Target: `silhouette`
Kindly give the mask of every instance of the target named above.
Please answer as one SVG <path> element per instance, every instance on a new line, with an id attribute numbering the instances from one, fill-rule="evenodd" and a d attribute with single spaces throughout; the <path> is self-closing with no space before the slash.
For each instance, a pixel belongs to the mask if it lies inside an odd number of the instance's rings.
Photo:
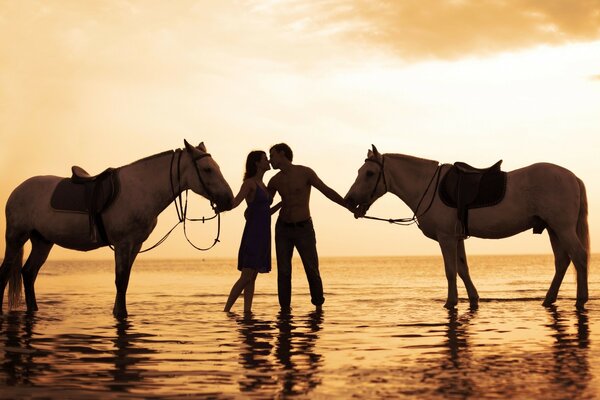
<path id="1" fill-rule="evenodd" d="M 0 330 L 4 344 L 4 354 L 2 364 L 2 369 L 5 379 L 5 386 L 31 385 L 36 383 L 36 377 L 57 370 L 51 363 L 47 361 L 46 352 L 39 349 L 35 346 L 34 330 L 37 320 L 35 316 L 31 314 L 20 312 L 13 312 L 0 316 Z"/>
<path id="2" fill-rule="evenodd" d="M 81 251 L 93 250 L 110 244 L 114 246 L 115 253 L 116 287 L 117 291 L 113 311 L 114 317 L 121 318 L 127 317 L 126 294 L 132 265 L 143 243 L 148 237 L 157 223 L 157 216 L 184 191 L 190 189 L 215 203 L 218 211 L 230 209 L 233 196 L 231 189 L 223 177 L 217 164 L 207 152 L 203 142 L 195 148 L 185 141 L 185 148 L 158 154 L 116 169 L 107 175 L 116 174 L 119 182 L 119 190 L 109 206 L 101 212 L 94 229 L 104 228 L 95 236 L 107 238 L 99 240 L 90 235 L 90 216 L 86 213 L 57 211 L 50 207 L 52 194 L 63 179 L 55 176 L 39 176 L 28 179 L 16 188 L 8 199 L 6 207 L 6 252 L 0 271 L 0 312 L 5 288 L 10 276 L 9 295 L 9 309 L 17 303 L 21 292 L 21 273 L 25 291 L 27 311 L 38 310 L 34 289 L 35 280 L 53 245 Z M 21 271 L 23 247 L 27 240 L 31 241 L 32 251 Z M 101 204 L 107 201 L 101 195 Z"/>
<path id="3" fill-rule="evenodd" d="M 260 320 L 256 318 L 250 313 L 245 313 L 241 316 L 232 313 L 236 322 L 239 326 L 238 331 L 241 335 L 243 347 L 240 356 L 240 363 L 247 372 L 245 378 L 239 382 L 241 393 L 264 392 L 265 387 L 270 386 L 275 386 L 276 382 L 273 377 L 275 367 L 271 360 L 271 355 L 273 347 L 272 343 L 274 336 L 272 322 Z"/>
<path id="4" fill-rule="evenodd" d="M 242 292 L 244 292 L 244 312 L 251 312 L 256 277 L 258 273 L 268 273 L 271 269 L 271 214 L 277 211 L 280 205 L 270 208 L 272 200 L 262 180 L 265 172 L 270 169 L 265 151 L 252 151 L 247 156 L 244 180 L 239 192 L 233 200 L 232 209 L 238 206 L 245 199 L 248 205 L 244 214 L 246 221 L 238 255 L 238 268 L 241 272 L 241 276 L 232 287 L 224 311 L 228 312 Z"/>
<path id="5" fill-rule="evenodd" d="M 307 167 L 293 164 L 293 152 L 287 144 L 281 143 L 270 147 L 270 162 L 274 169 L 281 170 L 269 181 L 268 189 L 272 198 L 278 192 L 282 200 L 282 205 L 275 229 L 275 238 L 277 259 L 279 304 L 282 310 L 289 310 L 291 303 L 291 288 L 292 258 L 295 247 L 301 258 L 309 285 L 312 304 L 319 308 L 324 304 L 323 286 L 320 274 L 315 234 L 309 208 L 309 203 L 311 188 L 315 187 L 330 200 L 345 207 L 345 203 L 342 197 L 332 189 L 325 185 L 313 170 Z"/>
<path id="6" fill-rule="evenodd" d="M 548 307 L 556 301 L 559 288 L 569 264 L 573 261 L 577 274 L 577 306 L 582 307 L 588 300 L 589 229 L 587 219 L 588 209 L 586 192 L 583 182 L 571 172 L 561 167 L 546 163 L 540 163 L 508 172 L 505 197 L 493 207 L 472 208 L 468 212 L 468 231 L 472 236 L 491 239 L 505 238 L 532 228 L 536 234 L 547 228 L 555 258 L 555 274 L 543 304 Z M 356 217 L 364 217 L 369 207 L 386 192 L 394 193 L 410 207 L 414 214 L 413 218 L 400 220 L 405 223 L 417 223 L 424 235 L 439 242 L 443 256 L 448 284 L 448 294 L 445 308 L 453 308 L 458 304 L 457 273 L 463 281 L 472 307 L 477 307 L 479 298 L 476 288 L 470 278 L 464 246 L 464 232 L 455 209 L 445 204 L 438 190 L 440 178 L 451 169 L 450 165 L 400 154 L 380 154 L 374 145 L 345 198 Z M 470 179 L 479 191 L 482 177 Z M 475 194 L 475 188 L 471 187 L 465 193 Z"/>
<path id="7" fill-rule="evenodd" d="M 589 328 L 587 310 L 575 310 L 577 319 L 576 326 L 576 333 L 569 333 L 567 323 L 569 319 L 564 317 L 562 312 L 559 312 L 555 305 L 548 309 L 553 321 L 548 325 L 555 331 L 554 335 L 555 341 L 553 345 L 553 354 L 554 364 L 551 370 L 552 382 L 568 393 L 570 398 L 580 398 L 585 392 L 592 378 L 588 359 L 589 343 Z"/>
<path id="8" fill-rule="evenodd" d="M 285 311 L 279 311 L 277 322 L 278 335 L 275 346 L 275 355 L 284 372 L 278 376 L 282 381 L 279 385 L 282 397 L 293 395 L 306 395 L 320 384 L 319 369 L 323 362 L 320 354 L 315 351 L 315 346 L 323 320 L 323 311 L 316 310 L 307 315 L 303 332 L 295 321 L 293 315 Z"/>
<path id="9" fill-rule="evenodd" d="M 128 392 L 137 386 L 143 381 L 145 370 L 135 364 L 143 363 L 151 359 L 150 354 L 156 353 L 156 351 L 139 345 L 139 343 L 143 341 L 143 337 L 148 335 L 130 333 L 133 329 L 133 324 L 126 319 L 118 319 L 115 325 L 116 335 L 113 340 L 114 346 L 114 357 L 108 360 L 114 363 L 114 368 L 108 372 L 112 377 L 114 381 L 107 384 L 111 391 L 122 392 Z"/>

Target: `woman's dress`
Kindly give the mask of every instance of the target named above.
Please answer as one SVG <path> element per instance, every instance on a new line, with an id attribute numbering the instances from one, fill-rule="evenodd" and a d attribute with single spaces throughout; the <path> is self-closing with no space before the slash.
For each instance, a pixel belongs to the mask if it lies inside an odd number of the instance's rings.
<path id="1" fill-rule="evenodd" d="M 271 201 L 268 193 L 261 187 L 257 184 L 255 195 L 253 200 L 248 204 L 248 208 L 245 212 L 246 222 L 242 237 L 238 255 L 238 270 L 242 271 L 242 268 L 251 268 L 256 270 L 260 273 L 266 273 L 271 271 L 271 218 L 270 207 Z"/>

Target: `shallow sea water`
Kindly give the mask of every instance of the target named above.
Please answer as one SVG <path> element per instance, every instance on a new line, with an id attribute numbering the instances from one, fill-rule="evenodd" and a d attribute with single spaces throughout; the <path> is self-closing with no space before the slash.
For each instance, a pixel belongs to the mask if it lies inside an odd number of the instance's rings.
<path id="1" fill-rule="evenodd" d="M 81 398 L 85 399 L 136 398 L 365 398 L 497 398 L 592 399 L 600 396 L 600 281 L 592 265 L 590 276 L 590 301 L 583 312 L 575 309 L 575 277 L 571 269 L 565 277 L 556 306 L 548 309 L 540 306 L 554 273 L 552 256 L 470 256 L 471 275 L 482 299 L 478 310 L 470 310 L 463 284 L 459 284 L 460 301 L 456 312 L 443 309 L 447 288 L 441 257 L 353 258 L 322 258 L 321 265 L 326 301 L 320 314 L 311 306 L 306 279 L 299 259 L 294 261 L 292 313 L 279 314 L 276 290 L 276 271 L 258 277 L 252 315 L 243 315 L 241 298 L 230 314 L 222 311 L 228 292 L 238 276 L 234 260 L 138 260 L 134 266 L 128 291 L 128 319 L 117 321 L 111 314 L 115 294 L 113 264 L 109 261 L 48 261 L 41 271 L 36 284 L 39 311 L 31 315 L 20 309 L 0 314 L 0 398 Z"/>

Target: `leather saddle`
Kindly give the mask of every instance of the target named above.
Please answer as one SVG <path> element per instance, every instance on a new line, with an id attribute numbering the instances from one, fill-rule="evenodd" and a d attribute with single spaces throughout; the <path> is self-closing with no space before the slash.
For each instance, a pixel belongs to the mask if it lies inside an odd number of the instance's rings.
<path id="1" fill-rule="evenodd" d="M 105 210 L 110 206 L 118 194 L 119 188 L 118 169 L 110 168 L 95 176 L 90 176 L 83 168 L 76 166 L 72 166 L 72 176 L 61 180 L 53 192 L 51 199 L 51 207 L 60 211 L 80 213 L 87 214 L 89 218 L 90 230 L 90 238 L 94 243 L 99 241 L 98 233 L 103 242 L 108 243 L 108 241 L 101 214 Z"/>
<path id="2" fill-rule="evenodd" d="M 457 209 L 458 218 L 462 226 L 462 231 L 465 236 L 469 236 L 468 223 L 468 209 L 486 207 L 496 205 L 502 201 L 505 195 L 506 189 L 506 173 L 500 170 L 502 159 L 490 167 L 481 169 L 473 167 L 463 162 L 455 162 L 442 179 L 439 189 L 439 196 L 446 205 Z"/>

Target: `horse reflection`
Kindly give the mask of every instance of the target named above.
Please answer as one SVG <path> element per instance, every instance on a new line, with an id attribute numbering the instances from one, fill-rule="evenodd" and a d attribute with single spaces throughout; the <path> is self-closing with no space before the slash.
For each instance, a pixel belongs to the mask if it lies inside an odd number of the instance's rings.
<path id="1" fill-rule="evenodd" d="M 555 342 L 552 347 L 553 351 L 554 364 L 552 370 L 552 383 L 560 387 L 560 390 L 566 391 L 571 398 L 578 398 L 586 392 L 589 383 L 592 378 L 588 359 L 589 337 L 589 327 L 587 310 L 576 310 L 576 332 L 569 331 L 569 326 L 570 318 L 564 316 L 555 306 L 548 310 L 552 320 L 548 326 L 554 330 L 554 334 Z"/>
<path id="2" fill-rule="evenodd" d="M 42 351 L 35 346 L 34 330 L 37 320 L 35 316 L 27 313 L 19 312 L 11 312 L 0 317 L 0 330 L 1 338 L 4 343 L 4 356 L 2 364 L 3 381 L 8 386 L 35 384 L 37 376 L 54 370 L 51 364 L 47 362 L 45 357 L 46 352 Z"/>
<path id="3" fill-rule="evenodd" d="M 435 377 L 439 382 L 439 386 L 437 392 L 447 395 L 457 396 L 467 398 L 476 393 L 477 387 L 474 377 L 471 376 L 472 364 L 472 354 L 469 347 L 469 341 L 470 337 L 469 328 L 471 319 L 475 317 L 477 310 L 474 308 L 459 317 L 457 310 L 448 310 L 448 322 L 446 326 L 445 339 L 444 346 L 446 350 L 440 366 L 435 371 Z"/>
<path id="4" fill-rule="evenodd" d="M 113 380 L 106 385 L 109 389 L 116 392 L 127 392 L 139 385 L 143 381 L 145 369 L 137 364 L 143 364 L 147 362 L 152 358 L 147 355 L 156 353 L 156 351 L 139 345 L 143 342 L 143 338 L 148 335 L 132 333 L 133 328 L 133 324 L 125 318 L 117 321 L 114 327 L 116 330 L 116 336 L 112 341 L 114 344 L 113 356 L 110 361 L 114 363 L 114 369 L 110 370 L 109 373 Z"/>
<path id="5" fill-rule="evenodd" d="M 306 395 L 319 385 L 321 381 L 319 374 L 323 356 L 315 351 L 315 346 L 323 320 L 323 311 L 313 311 L 306 317 L 304 329 L 295 321 L 293 315 L 288 312 L 282 312 L 278 313 L 277 327 L 279 332 L 276 343 L 275 354 L 279 363 L 283 369 L 283 373 L 279 376 L 281 396 L 294 395 Z"/>

